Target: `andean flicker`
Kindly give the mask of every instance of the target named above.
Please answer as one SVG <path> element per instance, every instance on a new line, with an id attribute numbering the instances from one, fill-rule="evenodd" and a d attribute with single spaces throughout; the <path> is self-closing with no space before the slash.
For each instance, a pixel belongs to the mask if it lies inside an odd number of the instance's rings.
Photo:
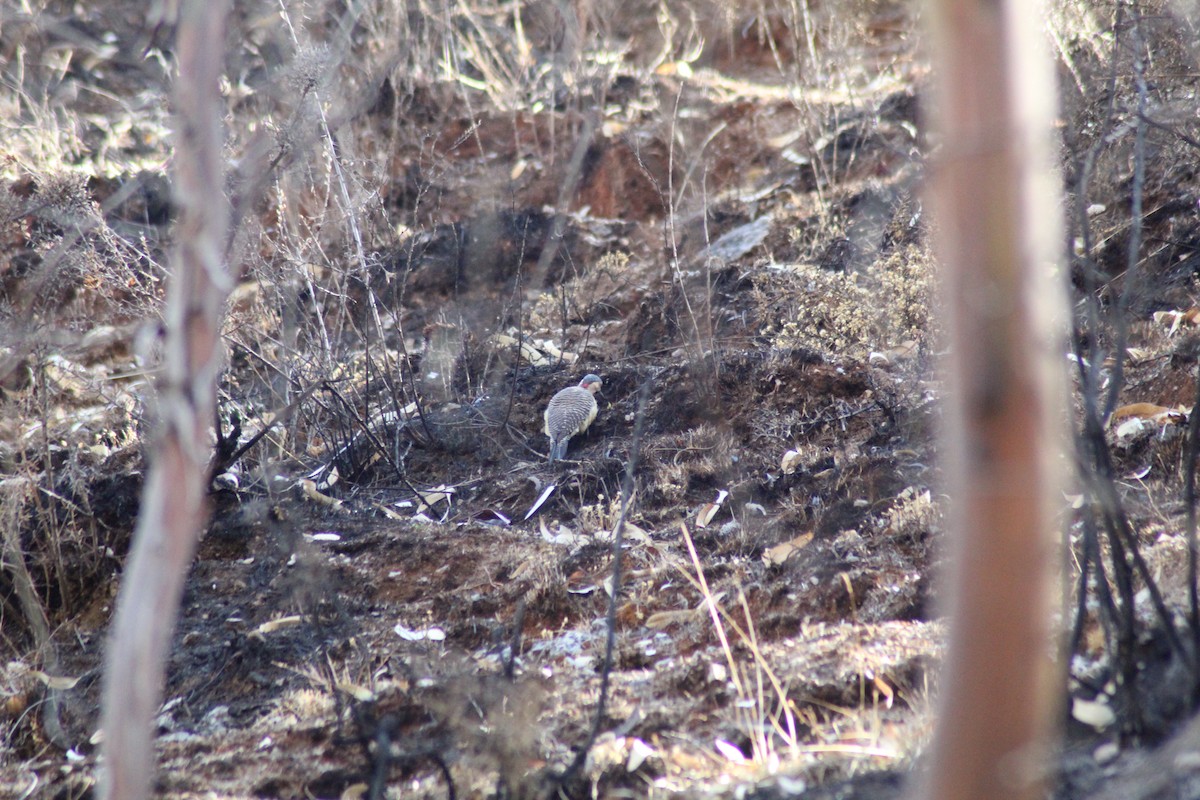
<path id="1" fill-rule="evenodd" d="M 602 386 L 601 378 L 594 374 L 588 374 L 576 385 L 561 390 L 552 397 L 544 413 L 545 426 L 544 431 L 550 440 L 549 463 L 565 458 L 569 441 L 571 437 L 586 430 L 596 417 L 598 408 L 594 395 Z"/>

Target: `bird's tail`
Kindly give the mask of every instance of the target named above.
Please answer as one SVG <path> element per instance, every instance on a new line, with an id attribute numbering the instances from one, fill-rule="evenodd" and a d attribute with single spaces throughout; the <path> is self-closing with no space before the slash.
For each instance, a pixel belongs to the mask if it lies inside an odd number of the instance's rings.
<path id="1" fill-rule="evenodd" d="M 551 441 L 549 456 L 549 463 L 559 460 L 565 459 L 569 439 L 556 440 Z"/>

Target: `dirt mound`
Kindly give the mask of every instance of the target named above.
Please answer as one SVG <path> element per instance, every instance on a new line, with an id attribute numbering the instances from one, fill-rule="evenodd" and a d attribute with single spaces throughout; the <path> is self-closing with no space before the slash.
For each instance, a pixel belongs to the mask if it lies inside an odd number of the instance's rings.
<path id="1" fill-rule="evenodd" d="M 238 4 L 226 59 L 232 236 L 226 257 L 238 281 L 227 315 L 210 523 L 189 577 L 158 722 L 161 796 L 445 796 L 523 796 L 640 794 L 892 797 L 930 733 L 928 708 L 943 638 L 935 590 L 942 517 L 933 440 L 940 386 L 932 367 L 939 325 L 920 186 L 929 145 L 916 130 L 923 70 L 908 13 L 886 4 L 748 10 L 705 2 L 578 7 L 533 3 L 361 13 L 354 7 Z M 175 228 L 169 173 L 170 18 L 148 30 L 131 4 L 48 4 L 0 34 L 13 155 L 0 163 L 0 616 L 6 653 L 0 725 L 14 757 L 0 762 L 0 783 L 40 796 L 83 796 L 95 784 L 99 662 L 139 499 L 160 349 L 159 312 Z M 1079 500 L 1069 512 L 1076 582 L 1117 557 L 1087 537 L 1124 520 L 1173 610 L 1183 608 L 1188 580 L 1179 496 L 1197 358 L 1194 132 L 1188 133 L 1194 79 L 1162 75 L 1141 88 L 1129 63 L 1114 64 L 1097 9 L 1063 5 L 1055 22 L 1064 70 L 1064 178 L 1073 200 L 1076 376 L 1116 381 L 1111 425 L 1098 435 L 1117 486 L 1104 502 Z M 1127 746 L 1165 736 L 1183 714 L 1180 660 L 1148 606 L 1143 574 L 1111 606 L 1146 628 L 1121 640 L 1102 603 L 1079 603 L 1072 691 L 1138 720 L 1071 730 L 1087 757 L 1068 758 L 1060 797 L 1088 795 L 1108 740 Z M 604 378 L 597 419 L 551 466 L 541 416 L 551 395 L 592 371 Z M 1145 20 L 1146 45 L 1179 76 L 1192 75 L 1186 42 Z M 1110 690 L 1121 661 L 1143 665 L 1132 689 Z M 601 733 L 577 772 L 569 769 L 594 727 Z M 1140 91 L 1159 103 L 1135 116 Z"/>

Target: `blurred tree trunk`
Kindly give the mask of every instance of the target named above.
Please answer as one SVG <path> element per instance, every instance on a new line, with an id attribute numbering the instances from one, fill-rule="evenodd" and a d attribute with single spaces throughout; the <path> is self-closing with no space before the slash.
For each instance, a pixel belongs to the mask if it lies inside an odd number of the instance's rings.
<path id="1" fill-rule="evenodd" d="M 931 0 L 928 6 L 936 88 L 933 113 L 940 149 L 931 187 L 949 341 L 943 456 L 951 505 L 947 610 L 951 617 L 950 646 L 941 683 L 939 717 L 928 770 L 914 796 L 927 800 L 991 800 L 1042 797 L 1042 783 L 1055 758 L 1055 722 L 1063 687 L 1062 666 L 1053 664 L 1050 618 L 1057 559 L 1056 534 L 1064 418 L 1066 338 L 1058 323 L 1067 308 L 1059 258 L 1062 248 L 1058 178 L 1054 161 L 1055 76 L 1040 26 L 1042 9 L 1032 0 Z"/>
<path id="2" fill-rule="evenodd" d="M 149 453 L 150 463 L 131 552 L 122 581 L 106 655 L 102 716 L 104 763 L 100 797 L 121 800 L 139 800 L 149 794 L 153 772 L 153 720 L 161 701 L 165 664 L 187 571 L 206 517 L 207 471 L 210 458 L 210 430 L 214 414 L 216 380 L 221 368 L 220 326 L 231 279 L 222 261 L 229 212 L 223 193 L 221 120 L 223 115 L 218 82 L 223 63 L 224 29 L 228 0 L 183 0 L 178 21 L 177 43 L 175 187 L 182 217 L 176 227 L 177 249 L 167 294 L 164 366 L 159 392 L 160 429 Z"/>

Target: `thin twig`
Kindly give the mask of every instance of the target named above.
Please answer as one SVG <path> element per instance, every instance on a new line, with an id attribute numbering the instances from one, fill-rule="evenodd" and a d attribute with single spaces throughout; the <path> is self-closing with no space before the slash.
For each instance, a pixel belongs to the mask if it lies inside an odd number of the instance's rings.
<path id="1" fill-rule="evenodd" d="M 1135 17 L 1133 32 L 1135 52 L 1133 60 L 1134 81 L 1137 91 L 1137 114 L 1135 118 L 1134 153 L 1134 165 L 1131 188 L 1130 231 L 1127 253 L 1127 267 L 1121 294 L 1118 301 L 1115 324 L 1116 328 L 1112 374 L 1101 420 L 1107 421 L 1116 407 L 1122 383 L 1129 331 L 1130 306 L 1140 275 L 1138 270 L 1143 232 L 1143 196 L 1145 180 L 1146 150 L 1146 131 L 1145 114 L 1148 92 L 1145 76 L 1144 45 L 1141 33 L 1140 17 Z"/>
<path id="2" fill-rule="evenodd" d="M 622 550 L 624 526 L 633 492 L 651 380 L 647 378 L 641 385 L 630 453 L 621 489 L 621 506 L 613 537 L 613 563 L 611 577 L 612 585 L 606 623 L 607 630 L 604 660 L 601 672 L 601 683 L 596 710 L 588 736 L 571 763 L 556 782 L 549 797 L 557 797 L 569 781 L 574 778 L 583 767 L 588 753 L 598 737 L 605 714 L 615 647 L 615 633 L 620 596 L 622 575 Z"/>

